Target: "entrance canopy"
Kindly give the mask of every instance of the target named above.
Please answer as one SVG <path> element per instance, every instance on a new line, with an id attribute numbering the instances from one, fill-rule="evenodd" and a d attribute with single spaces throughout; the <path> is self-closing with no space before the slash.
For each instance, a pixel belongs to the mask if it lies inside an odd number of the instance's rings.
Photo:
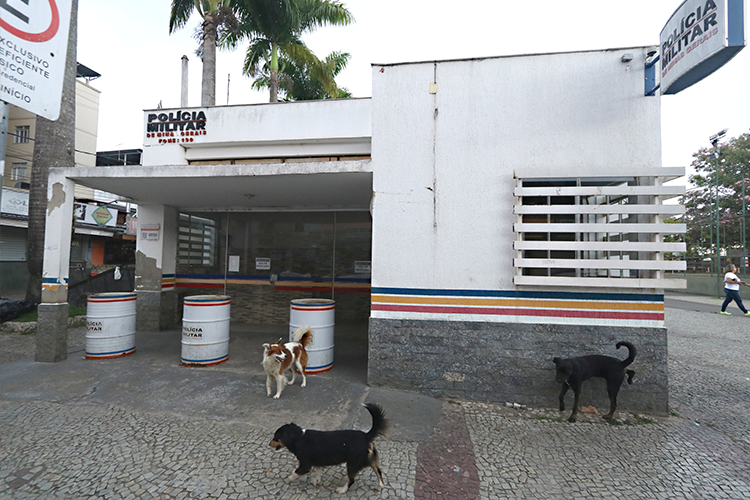
<path id="1" fill-rule="evenodd" d="M 368 210 L 372 194 L 372 174 L 369 160 L 273 164 L 229 165 L 126 166 L 110 167 L 79 167 L 62 171 L 66 177 L 85 186 L 115 194 L 134 204 L 154 204 L 170 206 L 182 211 L 300 210 Z"/>

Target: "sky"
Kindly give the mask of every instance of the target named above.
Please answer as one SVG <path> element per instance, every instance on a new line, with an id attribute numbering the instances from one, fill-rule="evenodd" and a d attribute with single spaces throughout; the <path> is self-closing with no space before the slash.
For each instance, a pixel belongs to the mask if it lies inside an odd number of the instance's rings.
<path id="1" fill-rule="evenodd" d="M 352 92 L 354 97 L 371 97 L 371 64 L 379 64 L 634 47 L 658 45 L 660 32 L 682 0 L 523 0 L 467 0 L 457 3 L 426 0 L 343 0 L 356 20 L 351 26 L 322 28 L 302 39 L 321 58 L 333 51 L 349 52 L 352 56 L 346 69 L 340 73 L 336 83 Z M 197 43 L 192 36 L 200 20 L 195 14 L 185 28 L 169 35 L 170 0 L 79 0 L 78 39 L 78 61 L 103 75 L 90 84 L 101 91 L 97 151 L 142 147 L 144 109 L 180 107 L 181 57 L 189 57 L 189 106 L 200 106 L 201 62 L 195 54 Z M 716 73 L 678 94 L 661 97 L 662 129 L 662 166 L 690 166 L 694 152 L 710 145 L 709 136 L 728 128 L 727 138 L 750 131 L 750 47 L 743 50 Z M 250 90 L 251 80 L 241 74 L 246 44 L 231 52 L 217 52 L 216 105 L 268 102 L 268 94 Z"/>

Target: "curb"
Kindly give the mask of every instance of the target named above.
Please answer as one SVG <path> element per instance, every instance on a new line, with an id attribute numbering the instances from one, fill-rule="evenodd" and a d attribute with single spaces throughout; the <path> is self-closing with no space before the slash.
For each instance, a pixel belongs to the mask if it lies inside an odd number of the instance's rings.
<path id="1" fill-rule="evenodd" d="M 37 322 L 17 322 L 9 321 L 4 323 L 0 324 L 0 333 L 7 334 L 15 334 L 24 335 L 35 334 L 36 332 Z M 68 327 L 72 328 L 85 327 L 86 316 L 77 316 L 75 317 L 68 318 Z"/>

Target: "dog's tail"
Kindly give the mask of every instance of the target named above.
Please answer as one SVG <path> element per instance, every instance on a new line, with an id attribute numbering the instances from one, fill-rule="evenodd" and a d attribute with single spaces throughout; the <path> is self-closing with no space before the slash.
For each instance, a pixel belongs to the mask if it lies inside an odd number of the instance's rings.
<path id="1" fill-rule="evenodd" d="M 629 351 L 629 355 L 625 360 L 621 361 L 621 365 L 623 368 L 629 366 L 634 360 L 636 356 L 637 352 L 635 347 L 632 343 L 623 341 L 616 343 L 616 348 L 618 349 L 622 346 L 626 346 Z"/>
<path id="2" fill-rule="evenodd" d="M 363 405 L 372 416 L 373 424 L 371 430 L 366 435 L 368 442 L 372 442 L 376 437 L 384 435 L 388 428 L 388 424 L 385 417 L 385 413 L 381 406 L 374 403 L 367 403 Z"/>
<path id="3" fill-rule="evenodd" d="M 313 339 L 313 329 L 309 326 L 303 326 L 296 329 L 293 334 L 292 339 L 294 342 L 298 342 L 302 344 L 306 348 L 312 343 Z"/>

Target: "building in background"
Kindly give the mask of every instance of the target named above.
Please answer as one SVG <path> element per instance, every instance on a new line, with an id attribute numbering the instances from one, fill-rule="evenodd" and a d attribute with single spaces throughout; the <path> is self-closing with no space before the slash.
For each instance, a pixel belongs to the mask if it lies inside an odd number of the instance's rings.
<path id="1" fill-rule="evenodd" d="M 17 300 L 25 296 L 28 277 L 26 262 L 26 247 L 28 220 L 29 184 L 33 162 L 36 115 L 20 108 L 10 105 L 0 223 L 0 296 Z M 128 220 L 132 215 L 130 206 L 120 202 L 117 196 L 77 184 L 75 191 L 76 206 L 75 215 L 75 231 L 71 243 L 70 285 L 117 265 L 134 264 L 135 232 L 128 230 Z M 75 153 L 76 167 L 92 167 L 97 165 L 98 155 L 96 149 L 100 92 L 90 84 L 99 74 L 79 63 L 77 67 Z M 132 150 L 128 159 L 140 161 L 139 150 Z"/>

